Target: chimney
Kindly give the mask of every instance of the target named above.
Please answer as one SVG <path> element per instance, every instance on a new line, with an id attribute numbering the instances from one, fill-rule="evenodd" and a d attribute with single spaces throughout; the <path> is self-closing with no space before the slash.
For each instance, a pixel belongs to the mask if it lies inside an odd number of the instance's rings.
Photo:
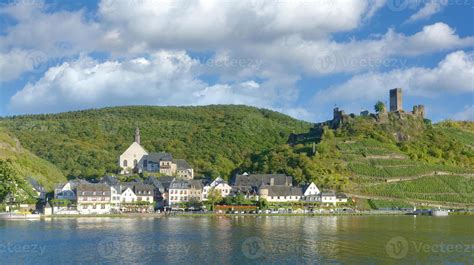
<path id="1" fill-rule="evenodd" d="M 270 186 L 274 186 L 274 179 L 273 176 L 270 180 Z"/>

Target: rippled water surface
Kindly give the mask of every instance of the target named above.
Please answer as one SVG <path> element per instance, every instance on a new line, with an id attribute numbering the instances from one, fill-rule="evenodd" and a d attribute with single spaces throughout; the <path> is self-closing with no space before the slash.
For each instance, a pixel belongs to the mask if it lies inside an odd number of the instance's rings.
<path id="1" fill-rule="evenodd" d="M 449 217 L 377 216 L 270 217 L 177 217 L 152 219 L 126 218 L 94 218 L 60 219 L 37 221 L 0 221 L 0 264 L 80 264 L 130 264 L 148 263 L 207 264 L 285 264 L 412 264 L 416 263 L 423 264 L 474 264 L 474 217 L 456 216 Z"/>

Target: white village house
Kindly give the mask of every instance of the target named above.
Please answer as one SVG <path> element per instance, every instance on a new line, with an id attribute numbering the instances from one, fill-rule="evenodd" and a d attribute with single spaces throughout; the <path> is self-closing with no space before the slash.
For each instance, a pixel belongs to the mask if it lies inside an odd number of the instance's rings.
<path id="1" fill-rule="evenodd" d="M 208 184 L 203 187 L 202 196 L 202 201 L 207 201 L 209 192 L 211 189 L 218 190 L 223 198 L 229 196 L 232 191 L 232 187 L 225 182 L 221 177 L 217 177 L 216 179 L 209 184 Z"/>
<path id="2" fill-rule="evenodd" d="M 103 184 L 95 184 L 90 183 L 86 184 L 81 184 L 77 186 L 77 211 L 81 214 L 109 214 L 111 211 L 111 202 L 110 204 L 111 196 L 111 189 L 109 185 Z"/>

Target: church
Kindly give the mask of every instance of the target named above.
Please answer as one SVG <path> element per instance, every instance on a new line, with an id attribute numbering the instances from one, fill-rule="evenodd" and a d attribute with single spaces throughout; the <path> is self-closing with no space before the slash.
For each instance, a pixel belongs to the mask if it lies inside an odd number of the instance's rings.
<path id="1" fill-rule="evenodd" d="M 193 169 L 186 160 L 180 159 L 173 159 L 172 154 L 164 152 L 154 153 L 149 153 L 140 145 L 140 132 L 139 128 L 136 128 L 134 141 L 119 158 L 119 165 L 121 168 L 121 174 L 128 174 L 146 172 L 156 172 L 164 175 L 173 176 L 185 179 L 194 179 L 194 173 Z"/>

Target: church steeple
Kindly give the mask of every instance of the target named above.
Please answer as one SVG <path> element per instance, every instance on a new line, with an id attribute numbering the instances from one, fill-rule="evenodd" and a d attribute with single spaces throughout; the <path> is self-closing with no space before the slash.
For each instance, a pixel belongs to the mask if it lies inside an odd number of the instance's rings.
<path id="1" fill-rule="evenodd" d="M 140 131 L 138 127 L 137 126 L 135 133 L 135 142 L 139 144 L 140 144 Z"/>

